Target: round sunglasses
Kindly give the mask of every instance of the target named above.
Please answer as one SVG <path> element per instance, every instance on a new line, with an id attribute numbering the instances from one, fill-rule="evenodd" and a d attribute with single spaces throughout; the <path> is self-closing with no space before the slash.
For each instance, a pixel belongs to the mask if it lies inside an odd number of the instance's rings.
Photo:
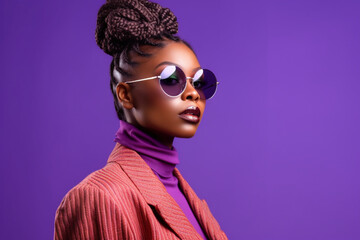
<path id="1" fill-rule="evenodd" d="M 213 97 L 217 89 L 218 82 L 213 72 L 207 69 L 200 69 L 195 73 L 194 77 L 186 77 L 185 73 L 178 67 L 174 65 L 168 65 L 161 71 L 160 76 L 156 76 L 129 81 L 125 83 L 132 83 L 144 81 L 158 78 L 160 86 L 164 93 L 170 97 L 176 97 L 180 95 L 185 91 L 187 84 L 187 79 L 192 79 L 191 83 L 198 93 L 201 99 L 207 100 Z"/>

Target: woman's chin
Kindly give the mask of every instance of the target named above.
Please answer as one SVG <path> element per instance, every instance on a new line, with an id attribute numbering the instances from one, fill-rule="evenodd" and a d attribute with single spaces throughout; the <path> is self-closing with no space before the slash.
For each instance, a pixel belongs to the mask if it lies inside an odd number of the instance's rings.
<path id="1" fill-rule="evenodd" d="M 195 134 L 197 129 L 186 129 L 188 130 L 179 131 L 176 135 L 176 137 L 181 138 L 192 138 Z"/>
<path id="2" fill-rule="evenodd" d="M 188 135 L 182 135 L 176 137 L 180 138 L 191 138 L 196 134 L 192 134 Z"/>

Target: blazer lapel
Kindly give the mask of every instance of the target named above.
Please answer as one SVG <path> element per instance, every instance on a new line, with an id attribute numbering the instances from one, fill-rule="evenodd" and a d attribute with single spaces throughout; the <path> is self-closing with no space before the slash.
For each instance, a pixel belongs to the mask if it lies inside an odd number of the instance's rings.
<path id="1" fill-rule="evenodd" d="M 109 157 L 108 162 L 117 162 L 126 173 L 141 193 L 148 204 L 154 206 L 155 209 L 175 234 L 181 239 L 201 240 L 202 239 L 187 218 L 177 203 L 167 191 L 165 187 L 151 169 L 137 152 L 117 143 Z M 199 203 L 192 203 L 192 207 Z M 200 218 L 202 218 L 203 214 L 199 214 Z M 201 226 L 204 222 L 204 218 L 202 220 Z M 192 197 L 190 193 L 186 195 Z"/>
<path id="2" fill-rule="evenodd" d="M 188 200 L 189 204 L 192 209 L 194 214 L 199 222 L 208 238 L 209 239 L 227 239 L 227 238 L 221 229 L 220 226 L 213 216 L 205 200 L 198 197 L 191 187 L 187 182 L 182 176 L 176 167 L 174 170 L 174 175 L 178 178 L 180 187 L 182 190 L 185 196 Z"/>

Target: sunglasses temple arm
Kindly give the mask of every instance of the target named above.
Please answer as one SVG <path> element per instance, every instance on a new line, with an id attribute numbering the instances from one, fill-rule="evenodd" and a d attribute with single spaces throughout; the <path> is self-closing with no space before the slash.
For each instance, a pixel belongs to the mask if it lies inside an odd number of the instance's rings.
<path id="1" fill-rule="evenodd" d="M 153 79 L 158 78 L 160 78 L 160 76 L 156 76 L 152 77 L 146 78 L 135 80 L 124 82 L 127 83 L 132 83 L 144 81 Z"/>

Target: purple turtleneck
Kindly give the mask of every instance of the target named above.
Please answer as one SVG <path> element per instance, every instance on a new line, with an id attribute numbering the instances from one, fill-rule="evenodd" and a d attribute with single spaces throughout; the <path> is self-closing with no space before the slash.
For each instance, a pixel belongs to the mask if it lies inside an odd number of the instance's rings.
<path id="1" fill-rule="evenodd" d="M 133 125 L 121 120 L 120 121 L 120 126 L 116 134 L 115 141 L 123 145 L 136 151 L 150 167 L 154 173 L 164 185 L 168 193 L 173 197 L 198 233 L 205 239 L 207 239 L 191 209 L 185 197 L 178 186 L 178 179 L 172 174 L 176 164 L 179 164 L 178 154 L 175 148 L 173 146 L 171 149 L 137 128 Z"/>

